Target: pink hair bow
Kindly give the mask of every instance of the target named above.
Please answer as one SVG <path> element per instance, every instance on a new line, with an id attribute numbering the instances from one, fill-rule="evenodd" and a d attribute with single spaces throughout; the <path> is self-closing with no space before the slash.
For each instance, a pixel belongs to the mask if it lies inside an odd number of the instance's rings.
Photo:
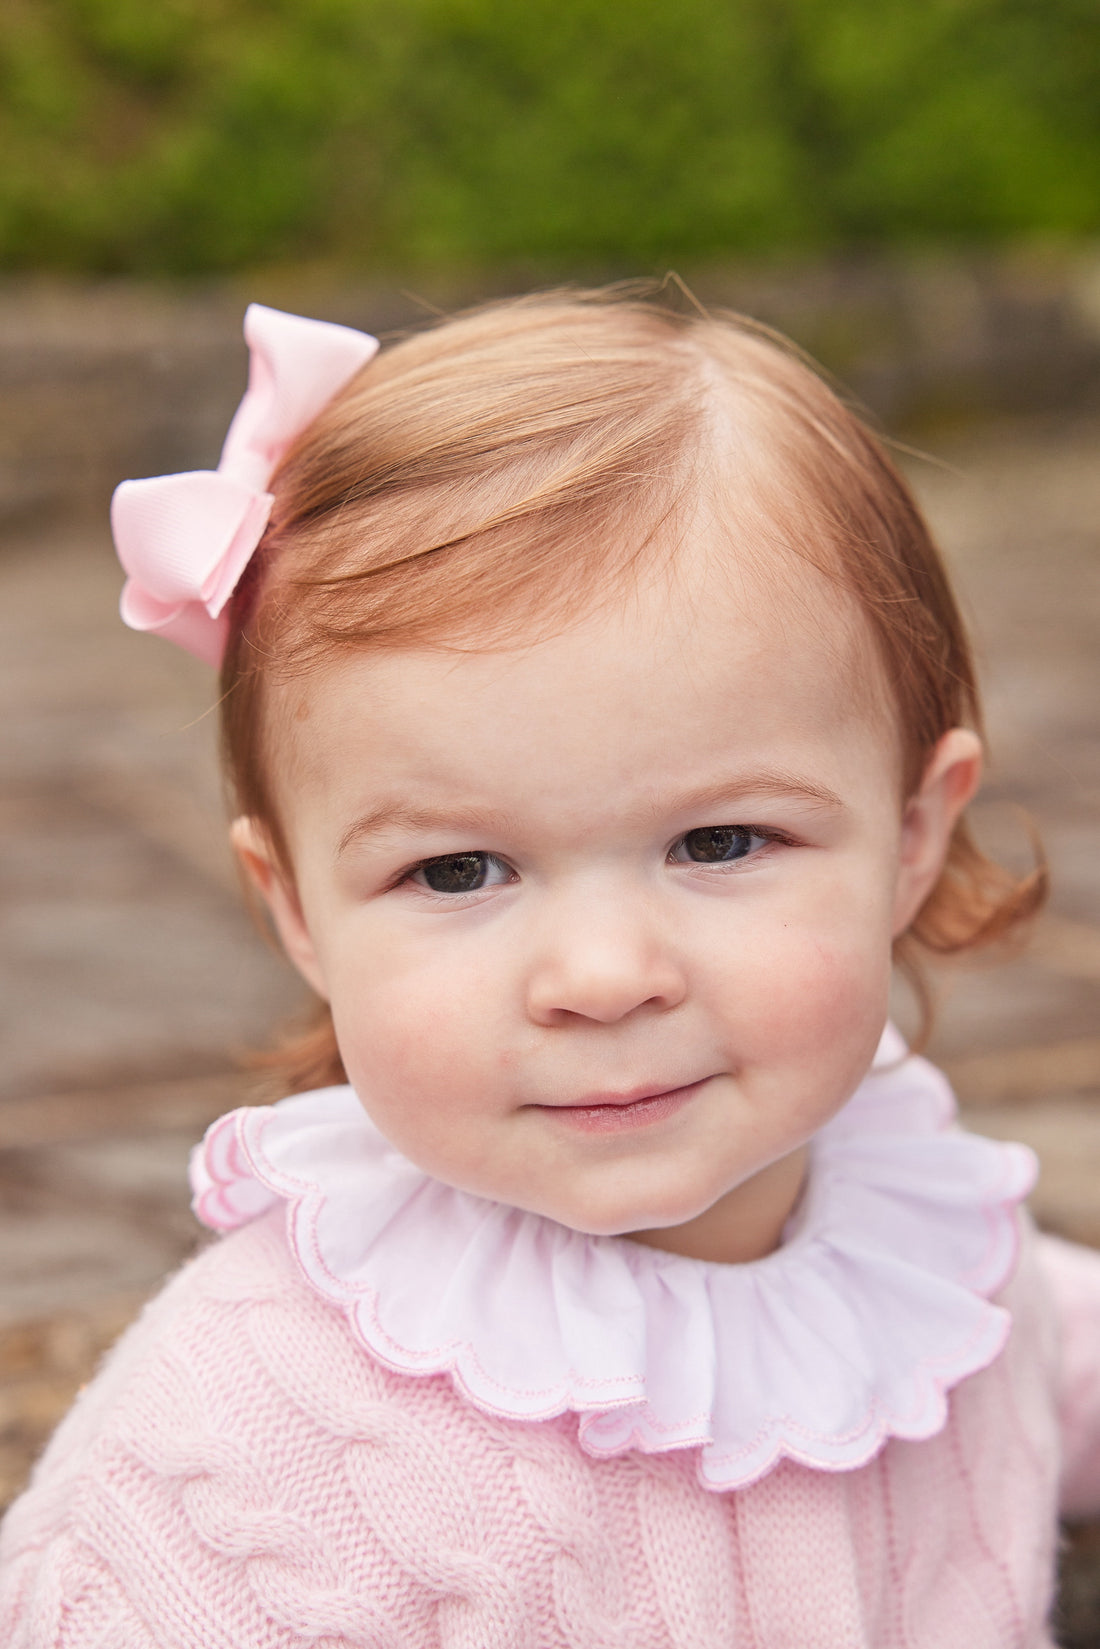
<path id="1" fill-rule="evenodd" d="M 217 469 L 121 482 L 112 497 L 111 520 L 117 552 L 128 577 L 120 602 L 122 619 L 133 629 L 154 631 L 217 667 L 224 651 L 228 623 L 224 609 L 267 525 L 274 500 L 266 488 L 276 466 L 292 442 L 378 349 L 377 339 L 355 330 L 251 304 L 245 313 L 244 334 L 250 350 L 249 385 L 230 425 Z"/>

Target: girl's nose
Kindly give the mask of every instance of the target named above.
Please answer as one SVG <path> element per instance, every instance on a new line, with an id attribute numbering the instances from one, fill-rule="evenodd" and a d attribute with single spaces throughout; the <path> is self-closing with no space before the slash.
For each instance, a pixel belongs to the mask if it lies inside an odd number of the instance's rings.
<path id="1" fill-rule="evenodd" d="M 626 901 L 578 900 L 573 908 L 548 912 L 547 930 L 527 983 L 527 1011 L 536 1024 L 553 1025 L 580 1018 L 607 1024 L 618 1022 L 640 1008 L 669 1009 L 683 1001 L 688 990 L 681 965 L 655 924 L 627 908 Z"/>

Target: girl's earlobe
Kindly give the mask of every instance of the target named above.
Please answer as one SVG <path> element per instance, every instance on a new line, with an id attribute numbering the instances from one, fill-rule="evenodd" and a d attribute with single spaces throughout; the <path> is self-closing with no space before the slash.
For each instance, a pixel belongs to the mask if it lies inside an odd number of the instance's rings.
<path id="1" fill-rule="evenodd" d="M 966 728 L 953 728 L 935 745 L 918 789 L 905 804 L 902 820 L 893 931 L 895 938 L 907 930 L 936 883 L 946 858 L 955 824 L 979 787 L 982 770 L 982 744 L 977 734 Z"/>
<path id="2" fill-rule="evenodd" d="M 322 973 L 296 889 L 279 863 L 267 833 L 257 819 L 240 815 L 230 826 L 230 843 L 246 875 L 266 905 L 288 958 L 316 993 L 327 1001 L 327 994 Z"/>

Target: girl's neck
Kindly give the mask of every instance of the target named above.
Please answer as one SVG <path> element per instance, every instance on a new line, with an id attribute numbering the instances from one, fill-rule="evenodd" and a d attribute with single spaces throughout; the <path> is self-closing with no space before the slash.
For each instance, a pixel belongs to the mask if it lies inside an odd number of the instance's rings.
<path id="1" fill-rule="evenodd" d="M 664 1251 L 689 1258 L 728 1264 L 744 1263 L 763 1258 L 780 1246 L 783 1229 L 799 1198 L 806 1176 L 808 1146 L 803 1146 L 776 1161 L 733 1190 L 694 1219 L 672 1227 L 631 1232 L 631 1239 Z"/>

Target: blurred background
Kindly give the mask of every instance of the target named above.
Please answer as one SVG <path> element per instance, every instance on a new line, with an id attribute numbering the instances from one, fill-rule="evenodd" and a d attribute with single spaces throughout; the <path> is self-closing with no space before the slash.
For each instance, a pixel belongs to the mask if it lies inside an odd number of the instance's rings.
<path id="1" fill-rule="evenodd" d="M 1083 0 L 477 0 L 7 0 L 0 21 L 0 1023 L 0 1506 L 19 1489 L 34 1454 L 107 1344 L 198 1239 L 185 1192 L 186 1152 L 211 1118 L 253 1093 L 239 1058 L 300 1003 L 295 982 L 244 916 L 227 852 L 213 749 L 213 680 L 199 664 L 117 623 L 119 575 L 106 532 L 107 499 L 119 478 L 213 464 L 245 378 L 240 314 L 250 298 L 387 333 L 480 298 L 537 284 L 678 275 L 703 303 L 733 305 L 780 326 L 823 362 L 892 437 L 944 544 L 974 627 L 986 681 L 993 762 L 978 821 L 989 844 L 1022 865 L 1031 852 L 1023 808 L 1042 832 L 1054 879 L 1052 905 L 1026 958 L 945 974 L 934 1052 L 951 1070 L 971 1126 L 1033 1143 L 1044 1165 L 1034 1208 L 1043 1225 L 1100 1244 L 1100 7 Z M 1074 1530 L 1066 1558 L 1061 1632 L 1066 1646 L 1100 1645 L 1100 1532 Z"/>

